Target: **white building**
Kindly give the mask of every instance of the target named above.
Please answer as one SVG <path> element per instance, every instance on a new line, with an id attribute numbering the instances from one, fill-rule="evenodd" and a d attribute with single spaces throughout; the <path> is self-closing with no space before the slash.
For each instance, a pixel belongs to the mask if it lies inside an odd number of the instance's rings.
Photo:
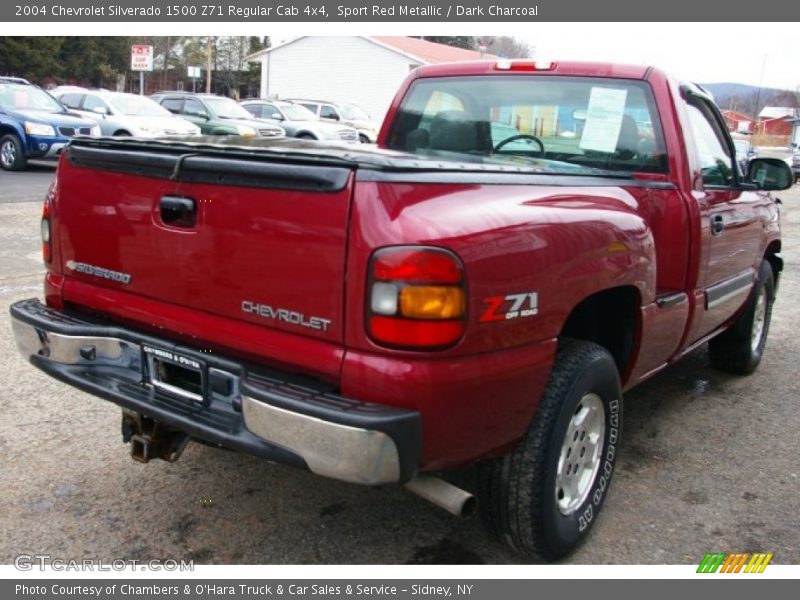
<path id="1" fill-rule="evenodd" d="M 479 52 L 442 45 L 414 38 L 395 36 L 361 36 L 339 37 L 306 36 L 297 38 L 251 55 L 248 60 L 262 62 L 260 92 L 261 98 L 305 98 L 340 103 L 348 102 L 359 105 L 369 113 L 373 120 L 380 123 L 402 81 L 412 69 L 427 64 L 481 59 Z"/>

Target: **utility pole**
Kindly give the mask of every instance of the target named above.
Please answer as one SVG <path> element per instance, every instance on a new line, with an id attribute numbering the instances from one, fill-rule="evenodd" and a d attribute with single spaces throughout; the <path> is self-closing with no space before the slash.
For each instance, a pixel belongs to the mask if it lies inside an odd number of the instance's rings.
<path id="1" fill-rule="evenodd" d="M 206 71 L 207 75 L 206 84 L 206 93 L 211 93 L 212 62 L 212 36 L 207 36 L 206 59 Z"/>
<path id="2" fill-rule="evenodd" d="M 760 111 L 759 108 L 762 89 L 763 79 L 767 56 L 768 55 L 764 54 L 762 62 L 761 71 L 759 80 L 759 84 L 757 92 L 756 100 L 756 104 L 754 109 L 755 115 L 754 115 L 756 134 L 760 133 L 759 132 L 759 127 L 760 123 L 759 116 Z"/>
<path id="3" fill-rule="evenodd" d="M 166 36 L 166 44 L 164 56 L 164 63 L 161 81 L 161 89 L 166 90 L 168 89 L 168 71 L 170 56 L 171 40 L 170 36 Z"/>

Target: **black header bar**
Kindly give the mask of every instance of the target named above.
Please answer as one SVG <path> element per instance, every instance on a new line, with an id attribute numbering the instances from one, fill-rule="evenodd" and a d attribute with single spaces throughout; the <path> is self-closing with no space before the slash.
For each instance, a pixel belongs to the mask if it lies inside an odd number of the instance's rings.
<path id="1" fill-rule="evenodd" d="M 0 5 L 0 22 L 13 23 L 108 22 L 132 23 L 153 22 L 238 22 L 242 23 L 357 22 L 405 22 L 409 23 L 440 22 L 468 23 L 571 22 L 768 22 L 800 21 L 800 4 L 778 0 L 761 0 L 756 4 L 749 0 L 705 0 L 699 3 L 645 2 L 638 0 L 480 0 L 456 2 L 449 0 L 433 0 L 414 2 L 383 2 L 363 0 L 124 0 L 12 0 Z M 692 43 L 692 39 L 680 41 L 679 25 L 676 25 L 676 43 Z"/>

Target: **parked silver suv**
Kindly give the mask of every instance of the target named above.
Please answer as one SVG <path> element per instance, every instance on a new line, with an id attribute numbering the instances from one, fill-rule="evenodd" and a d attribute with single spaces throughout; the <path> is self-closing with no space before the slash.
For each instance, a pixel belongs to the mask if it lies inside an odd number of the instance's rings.
<path id="1" fill-rule="evenodd" d="M 99 124 L 102 135 L 109 136 L 160 137 L 175 135 L 200 135 L 200 128 L 194 124 L 171 113 L 149 98 L 133 94 L 113 92 L 102 90 L 90 90 L 70 87 L 63 89 L 56 89 L 52 93 L 59 101 L 72 111 L 91 118 Z"/>
<path id="2" fill-rule="evenodd" d="M 355 128 L 358 132 L 360 141 L 364 143 L 375 143 L 381 125 L 373 121 L 369 115 L 359 106 L 349 103 L 339 103 L 317 100 L 290 98 L 287 101 L 302 105 L 315 114 L 321 119 L 342 124 Z"/>
<path id="3" fill-rule="evenodd" d="M 254 99 L 241 101 L 240 104 L 252 115 L 258 119 L 265 119 L 273 123 L 277 122 L 286 132 L 288 136 L 304 139 L 308 139 L 354 143 L 359 143 L 359 133 L 353 128 L 343 124 L 324 121 L 303 106 L 295 103 L 273 100 Z"/>

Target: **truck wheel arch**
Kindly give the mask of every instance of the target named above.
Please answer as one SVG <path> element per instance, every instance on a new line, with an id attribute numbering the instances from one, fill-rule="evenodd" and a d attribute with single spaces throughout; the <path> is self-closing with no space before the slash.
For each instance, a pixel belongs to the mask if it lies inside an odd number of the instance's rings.
<path id="1" fill-rule="evenodd" d="M 774 267 L 765 259 L 761 265 L 752 291 L 743 310 L 728 329 L 708 342 L 709 356 L 712 366 L 719 370 L 739 375 L 746 375 L 755 371 L 761 361 L 767 340 L 773 305 L 775 298 L 775 288 Z"/>
<path id="2" fill-rule="evenodd" d="M 780 274 L 783 269 L 783 260 L 777 255 L 781 250 L 781 240 L 774 240 L 768 246 L 765 253 L 764 258 L 769 264 L 772 269 L 775 286 L 777 288 Z"/>
<path id="3" fill-rule="evenodd" d="M 605 289 L 595 293 L 580 301 L 570 312 L 559 335 L 559 339 L 574 339 L 593 342 L 607 349 L 613 358 L 624 384 L 634 358 L 641 327 L 640 318 L 641 297 L 638 289 L 632 285 Z"/>

